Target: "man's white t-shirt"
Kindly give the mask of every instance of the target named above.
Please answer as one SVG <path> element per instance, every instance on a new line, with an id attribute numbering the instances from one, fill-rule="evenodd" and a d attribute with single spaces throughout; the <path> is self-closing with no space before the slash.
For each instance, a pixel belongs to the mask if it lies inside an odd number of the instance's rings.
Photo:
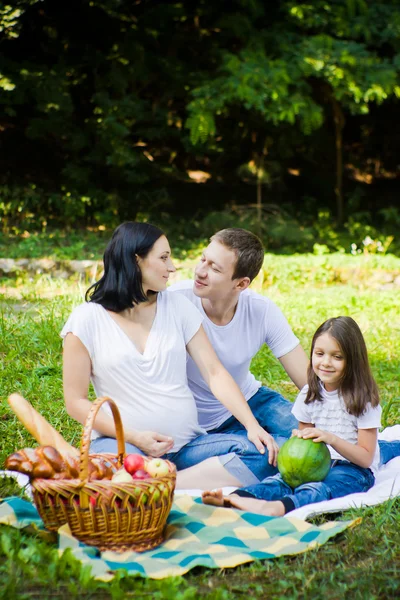
<path id="1" fill-rule="evenodd" d="M 233 318 L 226 326 L 217 326 L 207 316 L 202 306 L 201 299 L 193 293 L 193 281 L 187 280 L 170 286 L 167 291 L 172 295 L 184 295 L 197 307 L 203 317 L 203 327 L 220 361 L 232 376 L 240 388 L 247 401 L 257 392 L 261 385 L 250 371 L 250 362 L 265 342 L 276 357 L 280 358 L 295 348 L 299 343 L 282 312 L 271 300 L 249 289 L 240 293 L 237 307 Z M 200 425 L 208 431 L 220 426 L 231 414 L 213 395 L 192 359 L 188 355 L 187 373 L 189 385 L 197 404 Z"/>
<path id="2" fill-rule="evenodd" d="M 366 412 L 362 415 L 357 417 L 348 413 L 343 398 L 339 395 L 338 391 L 327 392 L 321 383 L 321 401 L 314 401 L 309 404 L 304 404 L 308 389 L 308 385 L 304 386 L 297 398 L 292 409 L 293 415 L 300 421 L 306 423 L 312 423 L 317 428 L 333 433 L 339 437 L 353 444 L 357 444 L 358 432 L 359 429 L 366 429 L 379 428 L 381 423 L 381 414 L 382 410 L 380 405 L 373 408 L 369 402 Z M 370 468 L 375 475 L 379 466 L 379 446 L 377 442 L 374 458 Z M 330 446 L 328 445 L 332 459 L 347 460 Z"/>
<path id="3" fill-rule="evenodd" d="M 92 366 L 91 378 L 97 397 L 107 396 L 113 399 L 118 406 L 125 429 L 148 430 L 171 436 L 174 440 L 174 452 L 199 435 L 206 433 L 199 425 L 195 401 L 188 385 L 186 371 L 186 345 L 200 328 L 202 321 L 199 311 L 183 296 L 160 292 L 157 297 L 156 315 L 142 355 L 133 343 L 107 311 L 101 305 L 91 302 L 80 305 L 72 313 L 61 332 L 63 339 L 70 332 L 79 338 L 88 351 Z M 106 412 L 111 415 L 108 405 L 103 405 Z M 100 433 L 94 432 L 92 437 L 98 437 Z"/>

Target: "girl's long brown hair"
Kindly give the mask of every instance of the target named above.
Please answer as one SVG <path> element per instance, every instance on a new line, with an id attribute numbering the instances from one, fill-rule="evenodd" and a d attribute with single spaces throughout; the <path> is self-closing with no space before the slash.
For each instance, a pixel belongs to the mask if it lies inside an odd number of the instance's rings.
<path id="1" fill-rule="evenodd" d="M 370 368 L 365 341 L 358 325 L 351 317 L 340 316 L 326 321 L 318 328 L 313 337 L 311 346 L 310 363 L 308 369 L 308 390 L 305 403 L 308 404 L 316 400 L 322 400 L 319 380 L 312 367 L 312 359 L 316 341 L 322 334 L 327 333 L 335 339 L 340 348 L 345 360 L 345 367 L 342 379 L 339 384 L 339 392 L 343 399 L 348 413 L 357 417 L 362 415 L 370 402 L 373 408 L 379 404 L 379 391 Z"/>

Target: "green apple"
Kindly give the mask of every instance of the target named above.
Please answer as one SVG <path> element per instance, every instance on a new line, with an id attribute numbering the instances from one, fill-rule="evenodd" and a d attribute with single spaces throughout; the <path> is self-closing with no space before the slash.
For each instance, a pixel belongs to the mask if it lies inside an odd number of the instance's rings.
<path id="1" fill-rule="evenodd" d="M 120 468 L 117 472 L 113 474 L 112 479 L 113 482 L 118 483 L 122 483 L 124 482 L 129 483 L 133 483 L 133 479 L 131 474 L 127 472 L 124 468 Z"/>
<path id="2" fill-rule="evenodd" d="M 163 477 L 169 473 L 169 468 L 168 463 L 164 460 L 160 458 L 154 458 L 147 462 L 146 466 L 146 470 L 151 477 Z"/>
<path id="3" fill-rule="evenodd" d="M 164 484 L 165 483 L 160 482 L 158 486 L 159 489 L 164 497 L 167 498 L 169 497 L 169 489 L 168 485 Z"/>
<path id="4" fill-rule="evenodd" d="M 148 492 L 156 504 L 160 499 L 160 495 L 161 496 L 159 489 L 152 485 L 148 487 Z"/>
<path id="5" fill-rule="evenodd" d="M 148 496 L 145 492 L 144 494 L 143 491 L 141 487 L 135 487 L 133 491 L 132 495 L 135 499 L 135 501 L 133 504 L 137 505 L 138 504 L 146 504 L 148 500 Z M 140 496 L 141 496 L 140 502 L 136 502 L 138 501 Z"/>

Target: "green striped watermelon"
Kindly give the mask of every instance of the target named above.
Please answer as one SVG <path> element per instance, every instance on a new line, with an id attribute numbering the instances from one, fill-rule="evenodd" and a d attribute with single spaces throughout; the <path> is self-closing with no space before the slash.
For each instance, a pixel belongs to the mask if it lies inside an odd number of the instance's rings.
<path id="1" fill-rule="evenodd" d="M 313 481 L 322 481 L 327 475 L 330 469 L 331 461 L 331 457 L 327 445 L 323 442 L 315 442 L 311 439 L 304 439 L 293 436 L 283 444 L 278 455 L 277 465 L 280 473 L 283 479 L 291 488 L 295 488 L 305 483 Z"/>

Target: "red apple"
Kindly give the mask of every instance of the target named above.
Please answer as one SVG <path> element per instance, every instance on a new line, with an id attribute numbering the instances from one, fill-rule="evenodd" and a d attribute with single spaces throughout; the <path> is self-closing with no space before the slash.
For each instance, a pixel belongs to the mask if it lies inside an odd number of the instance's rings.
<path id="1" fill-rule="evenodd" d="M 132 475 L 137 471 L 144 468 L 144 457 L 139 454 L 128 454 L 124 459 L 123 464 L 126 471 Z"/>
<path id="2" fill-rule="evenodd" d="M 150 476 L 148 472 L 143 469 L 138 469 L 132 474 L 132 478 L 141 480 L 148 479 Z"/>
<path id="3" fill-rule="evenodd" d="M 147 472 L 153 477 L 163 477 L 169 473 L 169 468 L 168 463 L 164 460 L 160 458 L 154 458 L 148 462 L 146 466 Z"/>

